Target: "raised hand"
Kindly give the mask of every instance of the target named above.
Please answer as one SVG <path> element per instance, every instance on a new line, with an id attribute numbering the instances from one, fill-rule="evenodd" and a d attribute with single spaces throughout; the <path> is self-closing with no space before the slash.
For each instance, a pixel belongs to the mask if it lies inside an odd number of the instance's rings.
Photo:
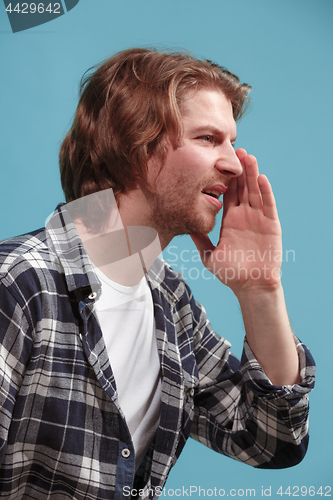
<path id="1" fill-rule="evenodd" d="M 204 265 L 225 284 L 231 288 L 236 295 L 248 289 L 269 288 L 280 284 L 280 269 L 282 258 L 281 230 L 274 197 L 271 186 L 266 176 L 259 174 L 257 161 L 255 157 L 247 154 L 244 149 L 238 149 L 236 153 L 243 167 L 243 173 L 239 176 L 232 179 L 223 200 L 224 206 L 220 237 L 218 243 L 215 248 L 208 236 L 191 235 L 199 251 Z"/>
<path id="2" fill-rule="evenodd" d="M 238 178 L 233 178 L 224 197 L 224 210 L 219 241 L 215 248 L 208 236 L 191 235 L 198 249 L 204 265 L 225 284 L 230 287 L 238 298 L 242 313 L 247 340 L 256 357 L 273 384 L 279 385 L 299 383 L 300 379 L 298 355 L 285 304 L 283 291 L 280 279 L 280 269 L 282 257 L 281 230 L 274 197 L 269 181 L 264 175 L 259 175 L 256 157 L 247 154 L 244 149 L 238 149 L 236 153 L 243 167 L 243 172 Z"/>

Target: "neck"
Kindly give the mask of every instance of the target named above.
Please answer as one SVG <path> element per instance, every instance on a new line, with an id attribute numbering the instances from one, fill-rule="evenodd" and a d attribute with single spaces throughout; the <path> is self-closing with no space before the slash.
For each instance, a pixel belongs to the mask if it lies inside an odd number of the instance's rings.
<path id="1" fill-rule="evenodd" d="M 142 187 L 138 187 L 125 194 L 120 195 L 117 201 L 119 213 L 124 227 L 135 226 L 141 226 L 154 229 L 158 235 L 161 250 L 162 252 L 174 237 L 166 231 L 163 231 L 163 228 L 157 227 L 154 220 L 154 214 L 150 205 L 147 199 L 147 195 Z"/>
<path id="2" fill-rule="evenodd" d="M 98 231 L 86 227 L 82 218 L 76 216 L 74 223 L 88 255 L 93 264 L 97 267 L 111 280 L 124 286 L 133 286 L 139 282 L 161 252 L 165 248 L 172 238 L 167 235 L 158 233 L 153 225 L 153 219 L 147 209 L 147 205 L 140 190 L 133 190 L 127 195 L 122 195 L 117 201 L 117 205 L 113 206 L 106 224 Z"/>

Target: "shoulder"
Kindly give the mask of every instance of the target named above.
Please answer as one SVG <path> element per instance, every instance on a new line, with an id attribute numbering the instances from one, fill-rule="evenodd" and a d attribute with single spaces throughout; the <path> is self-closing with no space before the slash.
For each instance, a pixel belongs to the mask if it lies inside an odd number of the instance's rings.
<path id="1" fill-rule="evenodd" d="M 184 294 L 191 294 L 190 290 L 187 284 L 184 280 L 181 273 L 175 271 L 163 258 L 157 258 L 148 271 L 148 280 L 153 291 L 155 288 L 165 295 L 170 297 L 170 300 L 174 300 L 178 301 Z"/>
<path id="2" fill-rule="evenodd" d="M 21 261 L 27 261 L 30 255 L 39 252 L 43 253 L 47 250 L 45 229 L 38 229 L 38 230 L 22 235 L 5 240 L 0 242 L 0 275 L 7 273 L 16 264 Z"/>
<path id="3" fill-rule="evenodd" d="M 44 290 L 48 289 L 48 283 L 50 280 L 48 277 L 49 271 L 55 268 L 54 256 L 52 256 L 48 248 L 45 229 L 40 229 L 30 233 L 5 240 L 0 243 L 0 284 L 3 289 L 3 294 L 5 289 L 22 305 L 28 303 L 30 298 L 36 296 Z"/>
<path id="4" fill-rule="evenodd" d="M 178 313 L 181 311 L 183 315 L 191 314 L 198 319 L 206 316 L 206 312 L 203 306 L 194 299 L 192 292 L 189 286 L 183 278 L 182 274 L 172 268 L 165 260 L 158 258 L 148 272 L 148 279 L 155 301 L 163 302 L 165 307 L 167 302 L 170 307 L 174 307 Z"/>

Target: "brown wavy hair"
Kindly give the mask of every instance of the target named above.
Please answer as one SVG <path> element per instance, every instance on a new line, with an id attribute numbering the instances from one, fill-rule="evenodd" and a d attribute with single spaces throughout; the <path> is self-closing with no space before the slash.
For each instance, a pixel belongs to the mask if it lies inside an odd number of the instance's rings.
<path id="1" fill-rule="evenodd" d="M 250 87 L 246 84 L 240 84 L 239 78 L 224 68 L 207 60 L 198 60 L 188 54 L 159 52 L 155 50 L 137 49 L 130 49 L 121 52 L 108 59 L 93 73 L 83 77 L 80 87 L 80 97 L 72 127 L 63 141 L 60 151 L 60 168 L 62 185 L 67 202 L 111 187 L 115 195 L 126 191 L 138 177 L 145 179 L 145 171 L 149 155 L 153 153 L 164 155 L 165 137 L 171 136 L 179 140 L 182 134 L 181 123 L 181 102 L 185 95 L 192 90 L 200 88 L 220 89 L 231 102 L 235 120 L 239 119 L 247 106 Z"/>

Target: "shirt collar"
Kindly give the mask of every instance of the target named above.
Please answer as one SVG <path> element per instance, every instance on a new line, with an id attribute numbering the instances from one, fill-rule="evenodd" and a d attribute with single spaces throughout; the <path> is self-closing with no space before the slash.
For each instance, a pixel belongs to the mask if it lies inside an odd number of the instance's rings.
<path id="1" fill-rule="evenodd" d="M 87 291 L 83 295 L 89 295 L 92 291 L 97 293 L 96 299 L 99 298 L 101 291 L 101 285 L 97 276 L 73 221 L 64 203 L 60 203 L 46 221 L 46 229 L 47 243 L 50 250 L 57 256 L 63 269 L 68 289 L 71 293 L 80 289 Z M 181 298 L 185 291 L 185 286 L 180 274 L 172 269 L 163 259 L 157 258 L 149 269 L 147 275 L 147 279 L 151 289 L 163 289 L 164 295 L 167 295 L 168 302 L 172 304 L 178 302 Z"/>
<path id="2" fill-rule="evenodd" d="M 61 203 L 46 221 L 46 228 L 47 244 L 50 250 L 55 253 L 63 268 L 69 292 L 75 291 L 80 288 L 84 288 L 90 289 L 95 292 L 99 292 L 101 287 L 99 280 L 93 270 L 92 264 L 86 252 L 83 244 L 79 236 L 74 223 L 70 215 L 66 209 L 66 205 Z"/>
<path id="3" fill-rule="evenodd" d="M 162 290 L 167 297 L 167 299 L 170 304 L 174 304 L 178 302 L 181 298 L 186 290 L 184 281 L 183 281 L 181 273 L 179 273 L 174 270 L 162 259 L 158 258 L 149 269 L 147 275 L 147 279 L 150 286 L 152 290 L 158 289 Z"/>

